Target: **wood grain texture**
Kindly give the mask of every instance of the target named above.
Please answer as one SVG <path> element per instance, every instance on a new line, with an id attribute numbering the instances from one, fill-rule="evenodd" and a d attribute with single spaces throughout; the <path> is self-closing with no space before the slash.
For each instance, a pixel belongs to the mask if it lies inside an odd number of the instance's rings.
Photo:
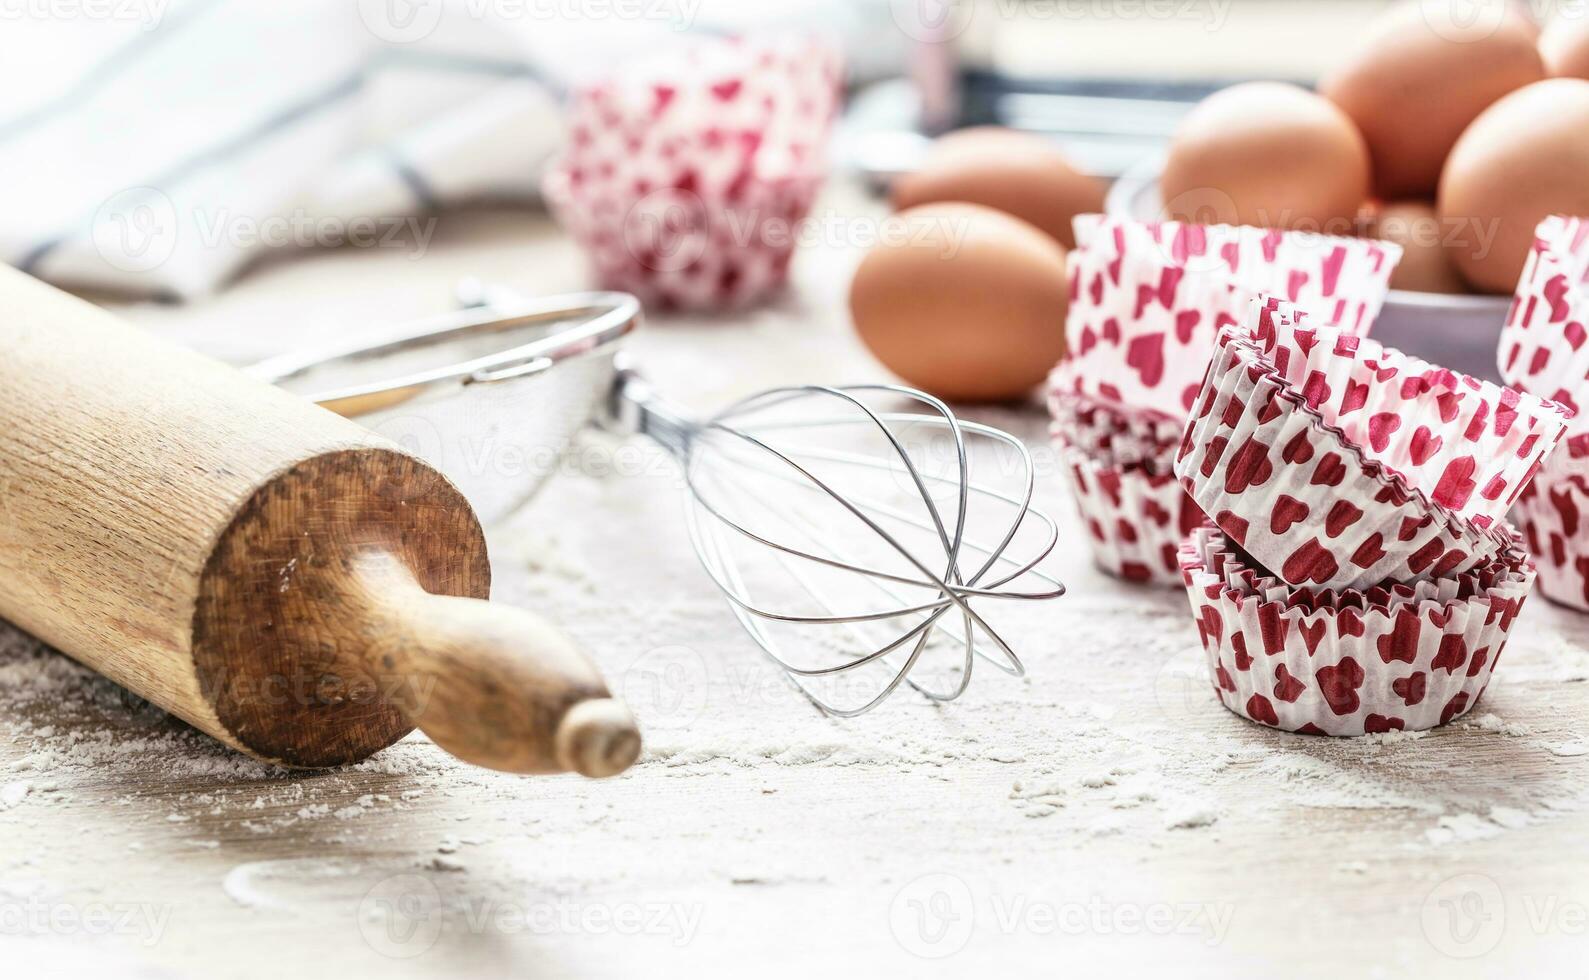
<path id="1" fill-rule="evenodd" d="M 305 768 L 356 763 L 422 725 L 442 744 L 476 763 L 523 773 L 574 771 L 605 777 L 628 767 L 640 750 L 633 718 L 609 698 L 603 679 L 567 639 L 528 612 L 486 604 L 490 578 L 483 532 L 466 499 L 436 470 L 341 417 L 134 329 L 89 305 L 7 269 L 0 274 L 0 452 L 0 615 L 221 741 L 267 761 Z"/>
<path id="2" fill-rule="evenodd" d="M 411 712 L 403 707 L 418 679 L 380 661 L 379 648 L 390 642 L 394 622 L 377 617 L 373 588 L 385 583 L 365 581 L 359 565 L 376 557 L 403 569 L 396 600 L 414 604 L 413 592 L 487 599 L 490 580 L 484 537 L 467 504 L 444 478 L 411 457 L 381 448 L 324 454 L 304 460 L 266 484 L 247 501 L 223 532 L 204 569 L 193 618 L 192 653 L 201 689 L 230 738 L 261 758 L 301 767 L 326 767 L 358 761 L 401 738 L 416 726 Z"/>
<path id="3" fill-rule="evenodd" d="M 5 502 L 0 518 L 0 615 L 183 719 L 238 748 L 247 747 L 223 725 L 202 689 L 193 662 L 190 631 L 203 569 L 222 530 L 258 489 L 310 456 L 381 445 L 381 441 L 354 424 L 262 385 L 251 384 L 206 358 L 128 327 L 113 316 L 12 270 L 0 268 L 0 351 L 0 482 Z"/>
<path id="4" fill-rule="evenodd" d="M 413 565 L 382 549 L 362 553 L 348 570 L 362 588 L 362 599 L 345 604 L 357 612 L 345 626 L 351 634 L 379 640 L 365 660 L 375 672 L 376 684 L 390 684 L 388 697 L 438 745 L 463 761 L 517 774 L 573 772 L 593 777 L 612 776 L 634 763 L 641 746 L 629 711 L 611 699 L 605 680 L 567 636 L 539 617 L 508 606 L 493 606 L 424 586 L 414 578 Z M 415 533 L 426 534 L 432 525 L 422 521 Z"/>

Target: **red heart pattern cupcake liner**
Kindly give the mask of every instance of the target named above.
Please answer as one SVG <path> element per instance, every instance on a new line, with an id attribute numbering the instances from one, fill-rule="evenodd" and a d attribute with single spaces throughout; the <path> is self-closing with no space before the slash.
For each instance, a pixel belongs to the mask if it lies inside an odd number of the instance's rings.
<path id="1" fill-rule="evenodd" d="M 692 310 L 724 310 L 753 305 L 785 286 L 796 243 L 789 232 L 807 215 L 824 181 L 819 177 L 747 186 L 731 198 L 704 197 L 690 192 L 663 189 L 641 197 L 581 192 L 555 172 L 544 183 L 545 198 L 564 229 L 584 247 L 600 287 L 632 293 L 659 309 Z"/>
<path id="2" fill-rule="evenodd" d="M 1097 567 L 1108 574 L 1132 583 L 1174 586 L 1181 582 L 1178 550 L 1187 533 L 1207 520 L 1185 493 L 1169 468 L 1169 456 L 1157 466 L 1145 463 L 1124 464 L 1105 455 L 1083 451 L 1068 440 L 1062 427 L 1056 424 L 1055 439 L 1063 471 L 1087 533 Z"/>
<path id="3" fill-rule="evenodd" d="M 1247 227 L 1138 222 L 1111 216 L 1083 215 L 1075 220 L 1078 247 L 1069 255 L 1070 301 L 1066 326 L 1068 346 L 1081 393 L 1136 409 L 1152 410 L 1185 420 L 1191 408 L 1220 330 L 1241 323 L 1253 299 L 1271 294 L 1294 302 L 1313 313 L 1317 322 L 1365 335 L 1379 311 L 1389 290 L 1389 277 L 1402 252 L 1395 244 Z"/>
<path id="4" fill-rule="evenodd" d="M 1483 695 L 1535 577 L 1531 562 L 1515 544 L 1471 572 L 1365 591 L 1319 592 L 1297 590 L 1247 560 L 1216 527 L 1194 530 L 1180 552 L 1183 575 L 1216 695 L 1230 711 L 1260 724 L 1291 732 L 1339 736 L 1425 730 L 1443 725 L 1473 709 Z"/>
<path id="5" fill-rule="evenodd" d="M 1554 402 L 1448 370 L 1371 341 L 1335 330 L 1312 328 L 1303 312 L 1272 301 L 1254 307 L 1253 340 L 1276 372 L 1324 422 L 1439 505 L 1483 527 L 1503 519 L 1518 496 L 1565 433 L 1571 413 Z"/>
<path id="6" fill-rule="evenodd" d="M 1540 223 L 1501 336 L 1498 361 L 1503 379 L 1514 386 L 1560 403 L 1580 413 L 1574 432 L 1589 431 L 1589 417 L 1584 417 L 1581 390 L 1589 380 L 1589 223 L 1583 219 L 1552 216 Z"/>
<path id="7" fill-rule="evenodd" d="M 568 147 L 544 179 L 545 198 L 559 221 L 588 254 L 600 285 L 633 293 L 662 308 L 713 309 L 741 306 L 763 299 L 783 284 L 801 227 L 826 176 L 826 142 L 838 104 L 842 72 L 836 47 L 820 40 L 703 41 L 663 56 L 643 60 L 573 94 L 568 108 Z"/>
<path id="8" fill-rule="evenodd" d="M 1553 457 L 1520 496 L 1513 516 L 1523 534 L 1524 541 L 1538 564 L 1540 592 L 1553 602 L 1589 613 L 1589 435 L 1573 436 Z"/>
<path id="9" fill-rule="evenodd" d="M 1048 402 L 1056 436 L 1062 435 L 1069 444 L 1085 452 L 1105 456 L 1122 465 L 1142 463 L 1158 464 L 1162 473 L 1169 473 L 1184 430 L 1184 421 L 1156 412 L 1130 410 L 1080 393 L 1079 376 L 1065 363 L 1051 375 L 1048 390 Z"/>
<path id="10" fill-rule="evenodd" d="M 1291 585 L 1330 589 L 1366 589 L 1384 583 L 1446 578 L 1479 565 L 1511 543 L 1499 523 L 1483 527 L 1433 501 L 1330 424 L 1309 403 L 1304 391 L 1287 382 L 1252 339 L 1227 330 L 1222 336 L 1176 462 L 1176 472 L 1191 497 L 1241 547 Z"/>

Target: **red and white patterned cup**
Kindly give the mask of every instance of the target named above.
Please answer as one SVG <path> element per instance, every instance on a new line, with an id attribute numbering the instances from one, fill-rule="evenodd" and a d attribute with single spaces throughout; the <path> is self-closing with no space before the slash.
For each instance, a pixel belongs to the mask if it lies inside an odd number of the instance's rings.
<path id="1" fill-rule="evenodd" d="M 1484 693 L 1535 576 L 1529 559 L 1515 544 L 1469 573 L 1364 591 L 1322 592 L 1295 589 L 1246 560 L 1219 529 L 1209 526 L 1192 532 L 1181 552 L 1184 579 L 1217 699 L 1228 709 L 1252 721 L 1291 732 L 1339 736 L 1425 730 L 1445 724 L 1473 709 Z"/>
<path id="2" fill-rule="evenodd" d="M 1540 591 L 1549 599 L 1563 606 L 1589 612 L 1589 434 L 1572 436 L 1546 464 L 1520 497 L 1514 510 L 1514 519 L 1538 565 Z"/>
<path id="3" fill-rule="evenodd" d="M 1096 565 L 1107 574 L 1133 583 L 1172 586 L 1180 583 L 1178 551 L 1187 533 L 1207 519 L 1183 490 L 1170 467 L 1173 450 L 1160 461 L 1121 462 L 1105 452 L 1087 452 L 1071 441 L 1064 425 L 1056 421 L 1054 435 L 1062 469 L 1087 535 Z"/>
<path id="4" fill-rule="evenodd" d="M 1438 503 L 1328 421 L 1309 404 L 1304 392 L 1281 375 L 1252 338 L 1230 331 L 1223 334 L 1177 460 L 1176 471 L 1189 494 L 1236 543 L 1293 586 L 1348 590 L 1455 575 L 1485 562 L 1511 543 L 1499 522 L 1482 525 Z"/>
<path id="5" fill-rule="evenodd" d="M 1312 312 L 1317 322 L 1366 335 L 1388 294 L 1390 275 L 1402 252 L 1390 243 L 1248 227 L 1140 222 L 1114 216 L 1084 215 L 1074 220 L 1078 245 L 1068 258 L 1071 292 L 1066 325 L 1068 348 L 1080 393 L 1135 409 L 1156 411 L 1182 420 L 1188 415 L 1221 329 L 1242 323 L 1253 299 L 1269 295 L 1285 298 Z"/>
<path id="6" fill-rule="evenodd" d="M 1584 416 L 1583 390 L 1589 382 L 1589 220 L 1554 216 L 1546 218 L 1536 229 L 1535 239 L 1501 336 L 1498 361 L 1503 379 L 1514 386 L 1563 404 L 1580 413 L 1573 433 L 1589 432 L 1589 416 Z"/>
<path id="7" fill-rule="evenodd" d="M 1271 300 L 1254 308 L 1253 340 L 1270 365 L 1328 425 L 1437 504 L 1483 527 L 1503 519 L 1518 495 L 1566 433 L 1571 412 L 1557 404 L 1520 391 L 1454 372 L 1371 341 L 1334 330 L 1313 328 L 1303 312 Z"/>
<path id="8" fill-rule="evenodd" d="M 638 62 L 574 93 L 568 106 L 568 146 L 544 179 L 543 189 L 553 213 L 589 256 L 600 286 L 632 292 L 660 308 L 725 309 L 760 302 L 783 285 L 804 222 L 827 174 L 826 144 L 838 103 L 842 71 L 836 47 L 827 42 L 793 38 L 761 41 L 709 40 Z"/>
<path id="9" fill-rule="evenodd" d="M 1083 394 L 1081 381 L 1070 362 L 1058 366 L 1049 378 L 1047 400 L 1056 436 L 1062 436 L 1068 444 L 1090 454 L 1105 456 L 1122 465 L 1145 463 L 1159 466 L 1161 474 L 1170 471 L 1185 428 L 1184 420 L 1157 412 L 1132 410 Z"/>

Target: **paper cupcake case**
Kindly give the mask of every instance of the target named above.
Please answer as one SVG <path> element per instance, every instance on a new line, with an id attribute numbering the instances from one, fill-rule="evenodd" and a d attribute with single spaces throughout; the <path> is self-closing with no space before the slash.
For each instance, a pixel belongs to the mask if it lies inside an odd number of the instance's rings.
<path id="1" fill-rule="evenodd" d="M 1542 470 L 1519 498 L 1513 517 L 1538 565 L 1540 592 L 1562 606 L 1589 612 L 1589 434 L 1571 437 Z"/>
<path id="2" fill-rule="evenodd" d="M 1256 562 L 1212 523 L 1207 522 L 1191 537 L 1217 538 L 1219 561 L 1208 566 L 1209 573 L 1216 574 L 1226 586 L 1240 593 L 1311 613 L 1321 610 L 1362 609 L 1372 605 L 1390 605 L 1433 598 L 1449 599 L 1472 594 L 1476 582 L 1487 588 L 1498 572 L 1529 564 L 1529 556 L 1519 548 L 1523 542 L 1522 536 L 1513 530 L 1511 546 L 1489 561 L 1465 573 L 1440 579 L 1406 583 L 1386 583 L 1367 589 L 1338 590 L 1299 588 L 1290 585 Z"/>
<path id="3" fill-rule="evenodd" d="M 625 177 L 645 176 L 660 163 L 691 175 L 700 190 L 717 193 L 746 180 L 745 162 L 755 165 L 754 177 L 779 177 L 823 169 L 827 133 L 838 104 L 843 69 L 837 47 L 822 39 L 789 37 L 763 40 L 707 40 L 680 46 L 663 54 L 634 61 L 609 76 L 574 90 L 569 100 L 567 145 L 559 165 L 598 177 L 610 169 Z"/>
<path id="4" fill-rule="evenodd" d="M 1158 465 L 1161 473 L 1169 473 L 1184 430 L 1184 421 L 1156 412 L 1127 409 L 1080 393 L 1080 378 L 1067 362 L 1056 368 L 1049 380 L 1047 401 L 1057 432 L 1063 434 L 1069 444 L 1085 452 L 1107 456 L 1120 465 L 1145 463 Z"/>
<path id="5" fill-rule="evenodd" d="M 1205 516 L 1185 494 L 1165 459 L 1157 469 L 1147 464 L 1122 464 L 1106 456 L 1084 452 L 1071 443 L 1057 424 L 1054 432 L 1062 469 L 1086 530 L 1096 565 L 1109 575 L 1135 583 L 1175 586 L 1181 583 L 1179 548 L 1187 533 L 1205 522 Z"/>
<path id="6" fill-rule="evenodd" d="M 1387 589 L 1318 594 L 1295 589 L 1246 566 L 1221 531 L 1207 526 L 1193 532 L 1180 553 L 1184 579 L 1217 698 L 1232 712 L 1260 724 L 1296 733 L 1347 736 L 1436 728 L 1472 710 L 1482 697 L 1533 582 L 1534 570 L 1521 550 L 1513 546 L 1471 573 Z"/>
<path id="7" fill-rule="evenodd" d="M 1447 577 L 1477 566 L 1511 544 L 1500 523 L 1483 528 L 1434 502 L 1354 444 L 1307 405 L 1301 393 L 1279 376 L 1253 343 L 1227 331 L 1211 364 L 1198 408 L 1181 447 L 1175 470 L 1192 499 L 1241 547 L 1291 585 L 1333 589 L 1363 589 L 1388 581 L 1407 582 Z"/>
<path id="8" fill-rule="evenodd" d="M 1589 223 L 1580 218 L 1547 217 L 1536 229 L 1535 239 L 1501 336 L 1498 361 L 1503 379 L 1512 385 L 1564 404 L 1580 413 L 1574 432 L 1589 431 L 1589 405 L 1582 404 L 1580 391 L 1589 379 Z"/>
<path id="9" fill-rule="evenodd" d="M 549 206 L 571 236 L 587 251 L 601 286 L 634 292 L 654 305 L 694 309 L 738 307 L 762 299 L 783 284 L 800 230 L 826 175 L 826 143 L 838 102 L 842 72 L 835 47 L 824 42 L 799 40 L 753 42 L 712 40 L 687 45 L 674 52 L 636 62 L 603 81 L 576 91 L 569 102 L 567 146 L 542 183 Z"/>
<path id="10" fill-rule="evenodd" d="M 825 181 L 820 177 L 748 185 L 731 198 L 665 191 L 638 198 L 631 194 L 590 188 L 576 189 L 555 173 L 547 178 L 544 188 L 547 202 L 562 227 L 583 247 L 598 283 L 604 288 L 630 292 L 658 308 L 691 310 L 730 309 L 754 303 L 779 290 L 786 282 L 795 247 L 795 229 L 809 212 Z"/>
<path id="11" fill-rule="evenodd" d="M 1323 421 L 1438 504 L 1482 527 L 1503 519 L 1544 459 L 1564 436 L 1570 415 L 1562 406 L 1519 391 L 1460 374 L 1359 337 L 1334 330 L 1315 328 L 1292 307 L 1271 302 L 1254 306 L 1253 340 L 1269 364 Z"/>
<path id="12" fill-rule="evenodd" d="M 1154 410 L 1183 420 L 1189 412 L 1220 330 L 1242 322 L 1252 300 L 1272 293 L 1312 311 L 1319 323 L 1366 334 L 1388 293 L 1389 275 L 1402 254 L 1397 246 L 1380 242 L 1252 228 L 1137 222 L 1111 216 L 1085 215 L 1075 219 L 1078 247 L 1069 255 L 1070 303 L 1067 318 L 1067 340 L 1082 393 L 1133 408 Z"/>

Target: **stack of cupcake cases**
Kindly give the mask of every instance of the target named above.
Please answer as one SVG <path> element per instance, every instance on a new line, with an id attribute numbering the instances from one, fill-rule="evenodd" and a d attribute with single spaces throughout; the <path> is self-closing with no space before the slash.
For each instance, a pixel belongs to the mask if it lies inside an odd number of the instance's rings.
<path id="1" fill-rule="evenodd" d="M 1174 475 L 1174 461 L 1191 404 L 1222 327 L 1239 323 L 1253 298 L 1271 293 L 1291 299 L 1326 323 L 1354 333 L 1366 333 L 1383 302 L 1400 249 L 1383 243 L 1244 227 L 1143 222 L 1086 214 L 1075 220 L 1078 247 L 1069 256 L 1070 302 L 1066 327 L 1070 357 L 1050 376 L 1048 398 L 1061 465 L 1089 535 L 1096 563 L 1106 572 L 1126 580 L 1172 586 L 1181 584 L 1178 550 L 1186 535 L 1205 520 L 1202 511 L 1182 491 Z"/>
<path id="2" fill-rule="evenodd" d="M 1504 379 L 1514 386 L 1561 403 L 1580 412 L 1570 425 L 1566 447 L 1553 456 L 1520 498 L 1514 516 L 1538 562 L 1541 592 L 1555 602 L 1589 612 L 1589 416 L 1583 413 L 1589 406 L 1589 220 L 1551 216 L 1541 223 L 1501 337 L 1498 362 Z"/>
<path id="3" fill-rule="evenodd" d="M 1222 332 L 1175 464 L 1182 485 L 1212 519 L 1181 551 L 1183 575 L 1220 701 L 1249 720 L 1290 731 L 1342 735 L 1432 728 L 1472 709 L 1483 691 L 1535 574 L 1516 533 L 1502 519 L 1565 433 L 1570 412 L 1552 402 L 1463 376 L 1336 330 L 1310 327 L 1306 315 L 1276 300 L 1254 303 L 1247 329 Z"/>
<path id="4" fill-rule="evenodd" d="M 1181 420 L 1151 412 L 1135 412 L 1075 394 L 1065 379 L 1067 368 L 1063 366 L 1055 373 L 1049 394 L 1053 436 L 1059 453 L 1060 463 L 1092 545 L 1095 563 L 1108 573 L 1129 582 L 1168 584 L 1179 581 L 1179 542 L 1205 519 L 1180 486 L 1171 465 L 1183 428 Z"/>
<path id="5" fill-rule="evenodd" d="M 1299 733 L 1350 736 L 1437 727 L 1472 709 L 1485 689 L 1535 576 L 1527 556 L 1515 545 L 1469 572 L 1436 580 L 1342 591 L 1296 589 L 1250 562 L 1212 524 L 1195 532 L 1182 547 L 1181 561 L 1199 635 L 1207 654 L 1215 695 L 1229 710 L 1265 725 Z"/>
<path id="6" fill-rule="evenodd" d="M 827 41 L 792 38 L 757 40 L 705 40 L 628 65 L 613 76 L 573 92 L 568 106 L 568 146 L 542 182 L 547 202 L 562 224 L 588 253 L 600 285 L 633 293 L 661 308 L 725 309 L 760 301 L 783 285 L 800 229 L 827 175 L 826 143 L 839 101 L 843 73 L 837 47 Z"/>

